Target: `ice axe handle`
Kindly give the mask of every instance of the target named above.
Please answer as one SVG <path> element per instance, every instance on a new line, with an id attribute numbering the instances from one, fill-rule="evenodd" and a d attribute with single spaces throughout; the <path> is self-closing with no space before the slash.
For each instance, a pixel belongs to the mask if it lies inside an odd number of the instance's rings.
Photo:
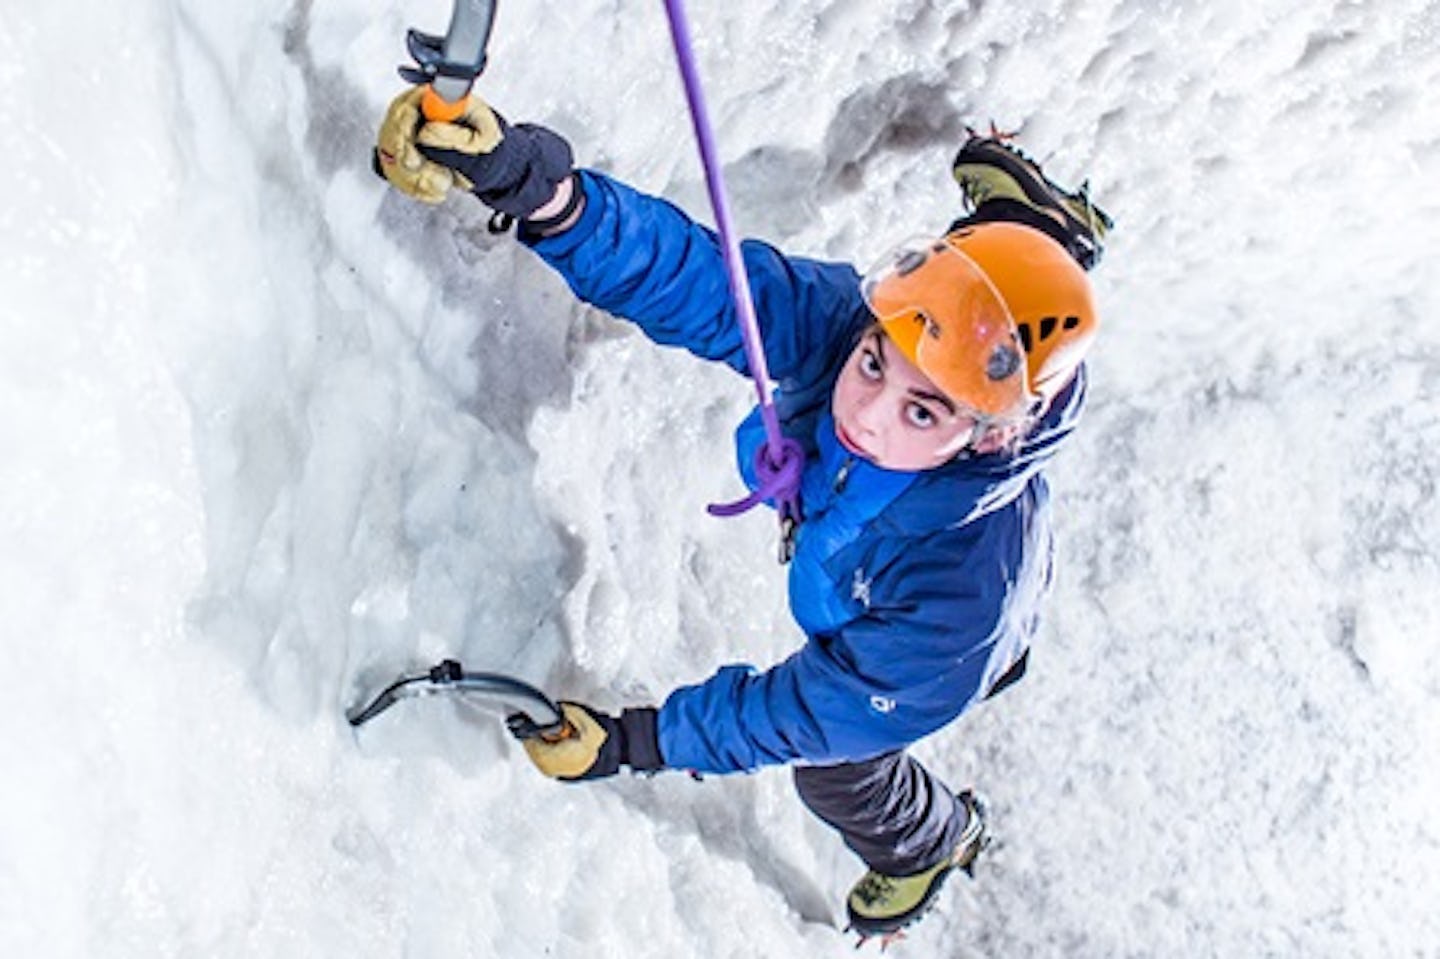
<path id="1" fill-rule="evenodd" d="M 426 85 L 420 107 L 428 121 L 453 122 L 463 115 L 471 87 L 486 65 L 485 48 L 493 15 L 493 4 L 460 1 L 457 5 L 450 29 L 446 36 L 431 35 L 412 29 L 407 31 L 406 44 L 415 64 L 400 67 L 399 74 L 408 82 Z M 461 60 L 453 59 L 457 51 L 463 51 Z"/>
<path id="2" fill-rule="evenodd" d="M 464 96 L 453 102 L 447 100 L 437 93 L 433 84 L 426 86 L 420 104 L 422 113 L 427 121 L 452 123 L 460 119 L 464 114 L 468 98 Z"/>

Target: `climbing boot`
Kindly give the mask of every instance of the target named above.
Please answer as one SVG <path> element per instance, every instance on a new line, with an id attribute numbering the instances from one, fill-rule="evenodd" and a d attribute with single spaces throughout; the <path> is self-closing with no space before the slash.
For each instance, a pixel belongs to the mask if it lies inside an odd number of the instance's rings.
<path id="1" fill-rule="evenodd" d="M 930 908 L 948 875 L 958 868 L 973 876 L 973 862 L 988 842 L 983 803 L 967 789 L 957 796 L 968 815 L 967 822 L 951 855 L 937 865 L 918 873 L 902 876 L 891 876 L 870 870 L 853 886 L 847 901 L 850 928 L 861 935 L 861 944 L 874 935 L 883 937 L 882 947 L 900 937 L 900 931 L 923 916 Z"/>
<path id="2" fill-rule="evenodd" d="M 1088 182 L 1077 191 L 1066 191 L 1045 177 L 1038 163 L 1007 142 L 1002 134 L 981 135 L 972 130 L 954 159 L 953 173 L 971 210 L 981 214 L 984 205 L 993 201 L 1007 201 L 1025 208 L 1017 218 L 1040 228 L 1066 246 L 1084 269 L 1089 270 L 1099 263 L 1103 253 L 1106 233 L 1113 225 L 1112 218 L 1089 200 Z M 977 216 L 982 221 L 992 217 Z"/>

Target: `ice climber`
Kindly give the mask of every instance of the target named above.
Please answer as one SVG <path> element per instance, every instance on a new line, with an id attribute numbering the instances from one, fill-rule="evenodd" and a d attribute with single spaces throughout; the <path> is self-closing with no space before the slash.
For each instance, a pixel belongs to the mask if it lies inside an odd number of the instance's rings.
<path id="1" fill-rule="evenodd" d="M 806 641 L 769 670 L 724 665 L 704 682 L 674 689 L 659 707 L 626 708 L 616 717 L 577 702 L 561 705 L 574 735 L 555 743 L 529 739 L 525 750 L 545 776 L 591 781 L 632 770 L 680 769 L 719 774 L 789 763 L 802 802 L 836 831 L 869 868 L 847 896 L 850 922 L 863 936 L 892 934 L 924 913 L 949 873 L 969 867 L 986 842 L 983 810 L 969 791 L 953 792 L 905 750 L 1021 677 L 1052 572 L 1051 506 L 1043 470 L 1074 429 L 1086 394 L 1085 356 L 1099 324 L 1086 270 L 1098 259 L 1108 221 L 1083 194 L 1060 190 L 1034 163 L 996 138 L 971 134 L 953 165 L 969 211 L 945 231 L 899 249 L 867 277 L 846 264 L 792 257 L 756 240 L 742 246 L 784 431 L 804 447 L 803 508 L 789 573 L 789 603 Z M 418 87 L 393 100 L 379 132 L 375 164 L 392 185 L 413 198 L 437 204 L 456 186 L 518 222 L 518 236 L 587 302 L 636 324 L 651 340 L 748 372 L 717 237 L 674 206 L 592 170 L 574 169 L 569 143 L 543 126 L 509 124 L 475 96 L 455 123 L 424 121 Z M 754 412 L 735 434 L 745 480 L 754 488 L 753 459 L 764 433 Z"/>

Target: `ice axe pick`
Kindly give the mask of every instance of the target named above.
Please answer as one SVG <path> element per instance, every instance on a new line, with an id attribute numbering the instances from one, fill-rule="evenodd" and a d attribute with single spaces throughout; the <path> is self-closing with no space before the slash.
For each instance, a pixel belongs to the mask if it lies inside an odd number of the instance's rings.
<path id="1" fill-rule="evenodd" d="M 540 690 L 517 678 L 499 673 L 466 671 L 459 661 L 447 659 L 420 673 L 402 676 L 382 689 L 371 698 L 347 711 L 346 718 L 352 727 L 361 727 L 403 699 L 446 694 L 457 695 L 474 703 L 501 709 L 506 715 L 506 725 L 513 736 L 520 740 L 538 738 L 553 743 L 574 736 L 575 730 L 565 718 L 559 706 Z"/>

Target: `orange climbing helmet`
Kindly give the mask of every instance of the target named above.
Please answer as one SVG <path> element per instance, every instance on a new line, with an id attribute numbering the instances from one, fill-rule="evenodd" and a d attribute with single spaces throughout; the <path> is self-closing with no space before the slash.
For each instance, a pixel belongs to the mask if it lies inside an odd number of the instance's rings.
<path id="1" fill-rule="evenodd" d="M 941 238 L 907 242 L 894 251 L 863 279 L 862 292 L 867 304 L 898 349 L 950 398 L 992 422 L 1018 422 L 1037 409 L 1043 409 L 1067 383 L 1083 359 L 1099 326 L 1092 293 L 1084 272 L 1064 248 L 1034 228 L 1007 222 L 989 222 L 965 226 Z"/>

